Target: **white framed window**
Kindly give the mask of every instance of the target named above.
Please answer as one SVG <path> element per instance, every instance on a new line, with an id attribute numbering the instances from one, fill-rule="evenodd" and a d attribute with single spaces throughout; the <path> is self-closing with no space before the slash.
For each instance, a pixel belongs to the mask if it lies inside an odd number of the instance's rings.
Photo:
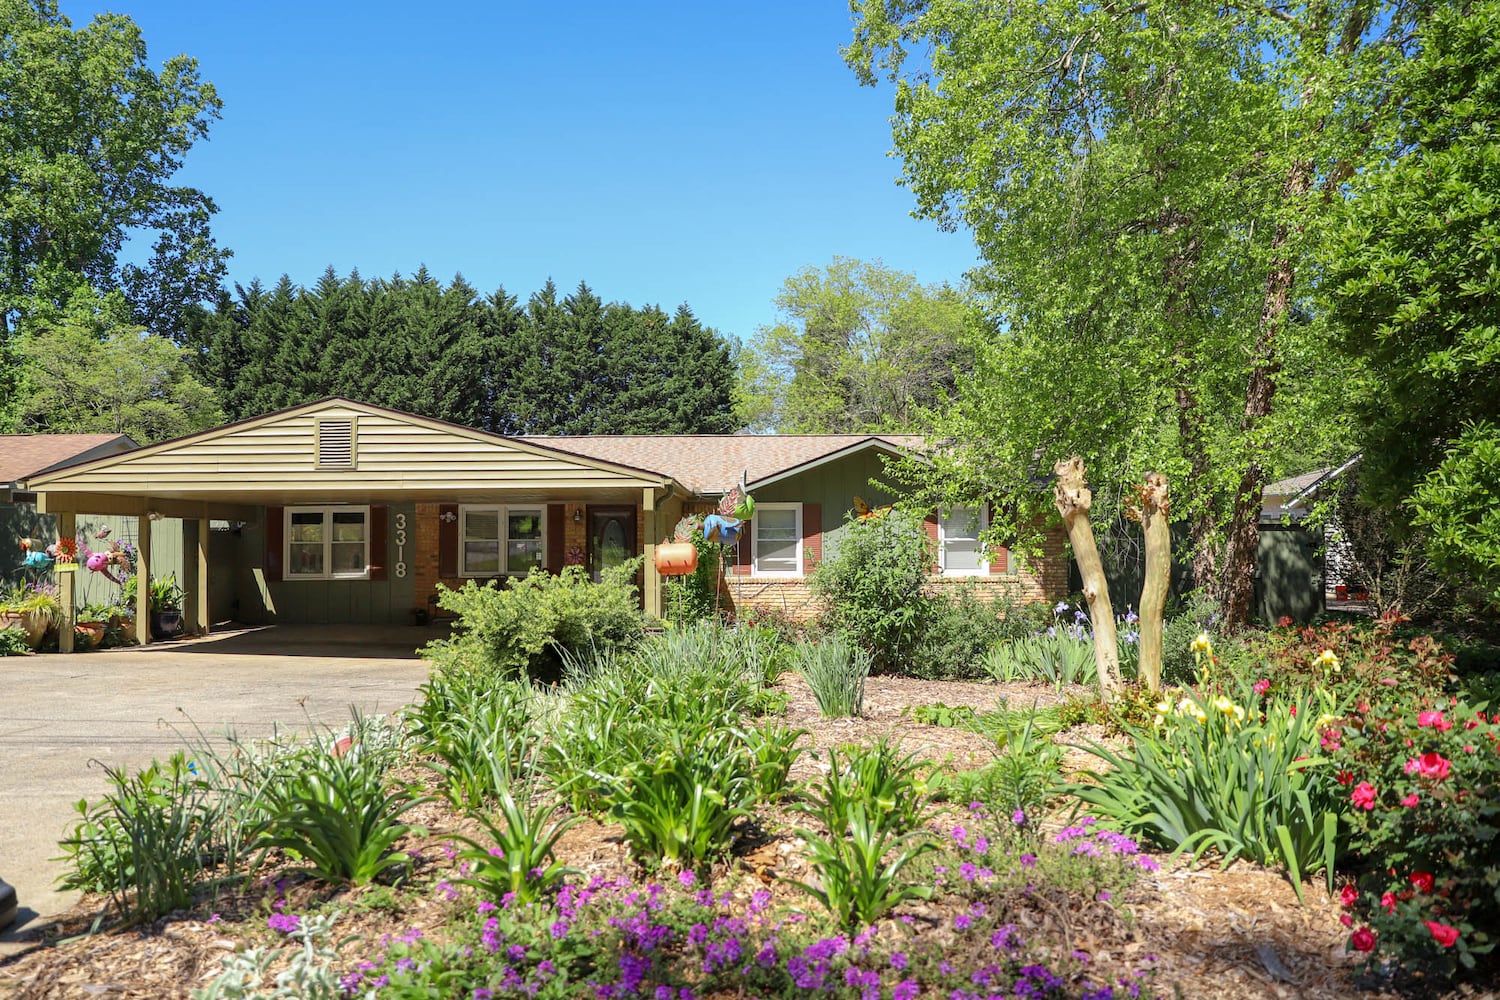
<path id="1" fill-rule="evenodd" d="M 752 576 L 803 576 L 802 546 L 802 504 L 763 503 L 757 505 L 752 520 Z"/>
<path id="2" fill-rule="evenodd" d="M 946 576 L 967 576 L 988 574 L 989 568 L 979 537 L 987 526 L 984 507 L 956 507 L 939 515 L 938 550 L 940 572 Z"/>
<path id="3" fill-rule="evenodd" d="M 490 577 L 504 575 L 525 575 L 533 569 L 545 569 L 546 506 L 494 506 L 466 505 L 460 507 L 459 535 L 460 539 L 460 577 Z"/>
<path id="4" fill-rule="evenodd" d="M 302 506 L 285 508 L 285 524 L 284 579 L 369 579 L 370 508 L 366 506 Z"/>

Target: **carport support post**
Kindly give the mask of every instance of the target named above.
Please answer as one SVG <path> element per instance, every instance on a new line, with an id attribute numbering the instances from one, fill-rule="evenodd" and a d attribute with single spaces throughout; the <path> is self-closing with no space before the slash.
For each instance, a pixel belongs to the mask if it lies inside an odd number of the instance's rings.
<path id="1" fill-rule="evenodd" d="M 661 578 L 655 564 L 657 537 L 656 498 L 654 488 L 643 489 L 642 515 L 644 527 L 644 609 L 646 613 L 659 618 L 663 616 Z"/>
<path id="2" fill-rule="evenodd" d="M 197 568 L 195 601 L 198 632 L 201 636 L 209 634 L 211 626 L 209 608 L 209 560 L 210 518 L 207 504 L 205 504 L 198 525 L 196 542 Z"/>
<path id="3" fill-rule="evenodd" d="M 60 653 L 72 653 L 74 649 L 75 599 L 75 572 L 61 572 L 57 574 L 61 610 L 61 620 L 58 626 L 58 648 Z M 57 527 L 59 540 L 76 538 L 76 513 L 72 511 L 57 512 Z"/>
<path id="4" fill-rule="evenodd" d="M 144 646 L 151 642 L 150 600 L 151 596 L 150 581 L 151 520 L 148 512 L 144 511 L 137 516 L 136 591 L 136 621 L 138 641 Z"/>

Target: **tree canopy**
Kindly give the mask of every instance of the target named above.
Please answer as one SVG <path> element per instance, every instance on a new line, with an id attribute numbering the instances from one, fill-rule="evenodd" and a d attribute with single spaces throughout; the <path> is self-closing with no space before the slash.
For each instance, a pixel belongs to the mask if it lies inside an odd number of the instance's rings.
<path id="1" fill-rule="evenodd" d="M 970 305 L 964 291 L 945 284 L 921 285 L 913 275 L 875 263 L 837 256 L 827 268 L 808 267 L 787 279 L 775 302 L 782 319 L 776 324 L 759 328 L 741 355 L 740 419 L 746 426 L 800 433 L 835 433 L 913 429 L 922 410 L 935 406 L 952 388 L 958 374 L 972 367 L 972 352 L 965 335 Z"/>
<path id="2" fill-rule="evenodd" d="M 1310 258 L 1346 178 L 1373 153 L 1366 122 L 1385 101 L 1390 67 L 1404 59 L 1415 14 L 1405 4 L 1340 0 L 1295 7 L 1068 3 L 1014 5 L 1001 17 L 990 3 L 865 0 L 856 5 L 855 37 L 845 56 L 866 83 L 888 74 L 896 83 L 893 137 L 920 216 L 972 229 L 986 264 L 974 278 L 990 312 L 990 333 L 977 341 L 976 369 L 937 421 L 940 434 L 957 442 L 925 474 L 928 493 L 939 497 L 984 491 L 1012 499 L 996 530 L 1025 531 L 1051 504 L 1034 480 L 1060 458 L 1080 454 L 1117 495 L 1151 469 L 1172 479 L 1173 515 L 1191 522 L 1196 580 L 1220 596 L 1232 625 L 1249 617 L 1261 495 L 1268 478 L 1348 454 L 1351 436 L 1342 420 L 1340 373 L 1312 333 Z"/>
<path id="3" fill-rule="evenodd" d="M 55 433 L 125 433 L 141 445 L 213 427 L 223 418 L 210 389 L 194 378 L 188 353 L 169 339 L 146 331 L 133 322 L 127 302 L 118 292 L 106 297 L 88 290 L 73 295 L 65 307 L 35 316 L 23 341 L 24 383 L 20 399 L 20 419 L 25 429 Z"/>
<path id="4" fill-rule="evenodd" d="M 502 288 L 484 299 L 460 276 L 445 287 L 421 268 L 412 277 L 366 280 L 354 273 L 340 279 L 330 268 L 312 288 L 302 288 L 285 276 L 270 290 L 257 283 L 221 295 L 214 310 L 196 310 L 186 325 L 204 379 L 215 388 L 229 417 L 238 419 L 330 395 L 341 395 L 496 432 L 513 434 L 726 433 L 735 429 L 731 409 L 734 369 L 727 343 L 683 305 L 670 317 L 658 307 L 603 302 L 585 283 L 565 297 L 550 282 L 522 305 Z"/>
<path id="5" fill-rule="evenodd" d="M 1388 142 L 1397 153 L 1390 163 L 1355 180 L 1347 213 L 1324 255 L 1337 347 L 1369 366 L 1371 375 L 1358 411 L 1365 438 L 1362 478 L 1376 503 L 1387 509 L 1404 509 L 1401 520 L 1425 530 L 1434 560 L 1453 577 L 1479 579 L 1493 602 L 1500 603 L 1500 302 L 1500 1 L 1483 1 L 1439 10 L 1425 29 L 1422 50 L 1399 75 L 1397 108 Z"/>

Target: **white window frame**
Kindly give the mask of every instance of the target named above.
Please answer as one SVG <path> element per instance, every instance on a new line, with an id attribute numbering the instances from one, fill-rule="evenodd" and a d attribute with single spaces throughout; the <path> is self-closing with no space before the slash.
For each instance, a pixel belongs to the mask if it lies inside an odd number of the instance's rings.
<path id="1" fill-rule="evenodd" d="M 988 529 L 988 516 L 987 505 L 980 505 L 976 507 L 960 506 L 948 509 L 946 519 L 943 511 L 938 511 L 938 550 L 940 575 L 952 577 L 971 577 L 990 575 L 990 563 L 987 550 L 980 540 L 984 531 Z M 978 567 L 973 569 L 951 569 L 947 566 L 948 548 L 948 538 L 944 529 L 944 521 L 951 518 L 955 512 L 974 510 L 976 517 L 976 530 L 974 535 L 953 536 L 955 540 L 967 540 L 972 537 L 976 544 L 979 561 Z"/>
<path id="2" fill-rule="evenodd" d="M 370 580 L 371 530 L 371 508 L 367 505 L 303 505 L 286 507 L 284 511 L 282 564 L 284 580 Z M 359 512 L 364 518 L 364 550 L 363 569 L 357 573 L 332 573 L 333 517 L 334 513 L 350 513 Z M 323 518 L 323 560 L 324 572 L 315 574 L 295 572 L 291 556 L 293 514 L 320 513 Z"/>
<path id="3" fill-rule="evenodd" d="M 804 559 L 803 554 L 805 535 L 803 529 L 803 503 L 758 503 L 756 507 L 756 512 L 751 522 L 751 564 L 753 577 L 791 579 L 804 577 Z M 761 519 L 760 514 L 764 511 L 782 511 L 791 510 L 795 515 L 796 549 L 796 568 L 794 572 L 764 570 L 760 568 L 759 552 L 758 548 Z"/>
<path id="4" fill-rule="evenodd" d="M 466 504 L 459 507 L 458 535 L 458 561 L 459 577 L 466 579 L 485 579 L 515 575 L 508 572 L 506 565 L 508 550 L 508 514 L 513 511 L 521 513 L 538 513 L 541 530 L 541 569 L 545 571 L 551 570 L 547 564 L 548 504 Z M 500 529 L 499 548 L 499 566 L 496 572 L 470 572 L 466 564 L 467 517 L 470 511 L 496 513 Z"/>

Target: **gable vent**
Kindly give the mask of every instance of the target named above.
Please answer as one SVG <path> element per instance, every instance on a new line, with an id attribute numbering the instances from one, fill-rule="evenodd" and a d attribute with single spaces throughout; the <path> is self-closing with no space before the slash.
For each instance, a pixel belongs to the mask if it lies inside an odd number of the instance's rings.
<path id="1" fill-rule="evenodd" d="M 322 420 L 317 423 L 317 463 L 319 467 L 336 468 L 350 468 L 354 466 L 355 453 L 354 420 L 350 418 Z"/>

